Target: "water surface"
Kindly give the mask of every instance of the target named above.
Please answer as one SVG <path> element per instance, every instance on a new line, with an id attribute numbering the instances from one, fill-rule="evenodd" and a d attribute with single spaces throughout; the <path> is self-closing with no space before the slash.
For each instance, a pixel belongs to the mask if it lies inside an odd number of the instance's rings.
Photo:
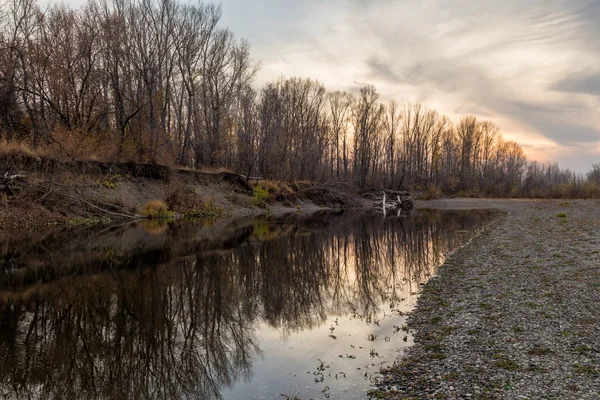
<path id="1" fill-rule="evenodd" d="M 248 399 L 298 397 L 303 399 L 362 398 L 379 376 L 378 369 L 391 363 L 412 341 L 404 316 L 414 305 L 420 285 L 427 281 L 450 252 L 462 244 L 487 223 L 492 213 L 485 211 L 440 211 L 418 210 L 407 216 L 385 218 L 375 214 L 319 214 L 308 217 L 291 217 L 276 221 L 242 221 L 209 225 L 180 222 L 166 225 L 145 223 L 107 229 L 73 229 L 42 238 L 0 243 L 0 398 L 155 398 Z"/>

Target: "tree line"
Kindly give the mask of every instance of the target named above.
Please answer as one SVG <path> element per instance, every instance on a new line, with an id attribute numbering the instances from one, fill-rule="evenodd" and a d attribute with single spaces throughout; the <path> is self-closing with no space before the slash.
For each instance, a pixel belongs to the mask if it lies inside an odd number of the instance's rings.
<path id="1" fill-rule="evenodd" d="M 467 115 L 457 123 L 419 103 L 383 102 L 374 86 L 364 86 L 356 93 L 328 91 L 322 83 L 308 78 L 281 78 L 256 89 L 252 81 L 260 66 L 252 58 L 248 41 L 237 39 L 231 31 L 219 25 L 222 8 L 212 3 L 183 4 L 175 0 L 88 0 L 78 11 L 61 4 L 42 9 L 34 0 L 7 0 L 0 8 L 0 134 L 3 142 L 24 142 L 37 151 L 65 153 L 74 157 L 159 163 L 200 168 L 226 168 L 246 175 L 276 180 L 340 181 L 352 183 L 362 190 L 374 188 L 415 189 L 433 193 L 490 195 L 497 196 L 600 196 L 597 166 L 585 177 L 551 164 L 528 162 L 519 143 L 505 140 L 496 125 Z"/>

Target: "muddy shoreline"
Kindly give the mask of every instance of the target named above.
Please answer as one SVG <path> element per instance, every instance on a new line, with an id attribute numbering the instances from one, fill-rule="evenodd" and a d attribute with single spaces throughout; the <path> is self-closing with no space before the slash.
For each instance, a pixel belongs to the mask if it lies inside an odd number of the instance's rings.
<path id="1" fill-rule="evenodd" d="M 436 277 L 424 286 L 416 308 L 409 318 L 409 326 L 415 338 L 415 345 L 391 368 L 387 370 L 385 380 L 373 394 L 380 398 L 403 399 L 600 399 L 600 201 L 538 201 L 457 199 L 420 202 L 417 207 L 448 209 L 491 208 L 502 210 L 505 214 L 483 233 L 448 258 Z"/>

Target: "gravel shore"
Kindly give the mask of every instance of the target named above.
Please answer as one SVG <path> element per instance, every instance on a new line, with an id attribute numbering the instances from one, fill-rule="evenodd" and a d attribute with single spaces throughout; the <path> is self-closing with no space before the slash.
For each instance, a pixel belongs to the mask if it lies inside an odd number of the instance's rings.
<path id="1" fill-rule="evenodd" d="M 416 343 L 395 366 L 386 371 L 385 380 L 373 395 L 396 399 L 600 399 L 600 201 L 534 201 L 457 199 L 422 202 L 418 207 L 463 209 L 474 208 L 495 208 L 504 212 L 486 231 L 449 257 L 437 276 L 428 282 L 408 323 Z"/>

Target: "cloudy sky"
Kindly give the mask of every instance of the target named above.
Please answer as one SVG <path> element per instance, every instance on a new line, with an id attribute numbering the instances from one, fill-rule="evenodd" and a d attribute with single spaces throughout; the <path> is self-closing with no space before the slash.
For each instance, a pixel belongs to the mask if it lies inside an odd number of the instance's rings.
<path id="1" fill-rule="evenodd" d="M 330 89 L 357 91 L 362 84 L 374 84 L 384 99 L 393 99 L 400 103 L 407 101 L 420 101 L 458 121 L 462 115 L 471 114 L 496 122 L 507 138 L 519 141 L 531 159 L 558 161 L 562 165 L 584 173 L 592 163 L 600 162 L 600 0 L 335 0 L 222 0 L 224 26 L 250 41 L 254 57 L 262 63 L 257 85 L 275 79 L 280 75 L 310 77 L 320 80 Z"/>

